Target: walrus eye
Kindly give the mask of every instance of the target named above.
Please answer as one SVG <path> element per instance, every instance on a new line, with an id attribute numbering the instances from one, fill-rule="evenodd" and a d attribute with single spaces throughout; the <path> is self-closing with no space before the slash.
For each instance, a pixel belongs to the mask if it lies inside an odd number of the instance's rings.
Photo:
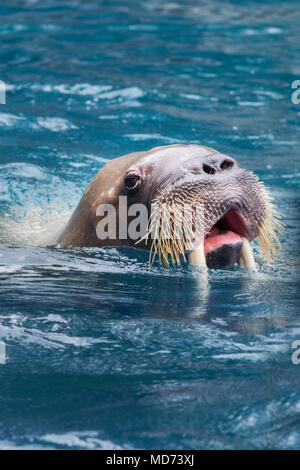
<path id="1" fill-rule="evenodd" d="M 139 175 L 133 174 L 129 174 L 125 176 L 124 181 L 125 187 L 127 191 L 131 193 L 136 192 L 139 188 L 141 183 L 141 179 Z"/>

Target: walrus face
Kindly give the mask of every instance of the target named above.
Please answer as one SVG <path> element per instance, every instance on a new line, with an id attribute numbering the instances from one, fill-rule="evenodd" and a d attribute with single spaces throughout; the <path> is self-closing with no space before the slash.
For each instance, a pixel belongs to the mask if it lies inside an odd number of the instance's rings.
<path id="1" fill-rule="evenodd" d="M 170 145 L 143 152 L 130 154 L 111 160 L 100 170 L 90 183 L 76 209 L 64 230 L 57 240 L 60 245 L 95 246 L 132 246 L 150 250 L 149 260 L 151 264 L 157 254 L 160 261 L 166 265 L 180 263 L 181 258 L 188 258 L 190 263 L 200 266 L 214 268 L 229 268 L 236 263 L 255 270 L 255 264 L 250 243 L 256 237 L 268 261 L 276 250 L 276 242 L 280 247 L 277 232 L 281 233 L 283 226 L 270 196 L 264 186 L 252 172 L 244 169 L 232 158 L 209 148 L 197 145 Z M 131 219 L 139 210 L 143 216 L 139 221 Z M 136 230 L 139 225 L 142 229 Z"/>
<path id="2" fill-rule="evenodd" d="M 123 190 L 128 198 L 128 206 L 137 202 L 145 204 L 151 214 L 148 233 L 139 242 L 142 248 L 150 248 L 150 261 L 157 254 L 160 260 L 166 264 L 180 262 L 180 256 L 188 257 L 192 264 L 214 268 L 230 268 L 237 262 L 250 268 L 255 268 L 250 242 L 257 238 L 268 261 L 276 249 L 274 242 L 280 243 L 275 231 L 281 232 L 282 226 L 270 196 L 263 185 L 253 173 L 241 167 L 235 160 L 212 149 L 195 145 L 182 146 L 177 145 L 155 149 L 147 153 L 126 169 L 123 180 Z M 189 217 L 188 230 L 182 230 L 184 207 L 189 207 Z M 167 232 L 164 225 L 168 217 Z M 152 233 L 156 233 L 155 238 L 151 240 Z"/>

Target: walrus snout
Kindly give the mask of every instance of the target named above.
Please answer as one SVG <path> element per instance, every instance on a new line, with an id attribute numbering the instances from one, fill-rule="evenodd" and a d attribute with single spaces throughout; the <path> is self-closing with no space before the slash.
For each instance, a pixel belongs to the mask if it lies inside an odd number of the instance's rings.
<path id="1" fill-rule="evenodd" d="M 238 166 L 237 162 L 232 158 L 221 154 L 215 156 L 209 155 L 205 157 L 199 158 L 195 158 L 191 160 L 186 162 L 184 165 L 185 170 L 194 174 L 199 175 L 204 173 L 212 176 L 218 174 L 235 170 Z"/>

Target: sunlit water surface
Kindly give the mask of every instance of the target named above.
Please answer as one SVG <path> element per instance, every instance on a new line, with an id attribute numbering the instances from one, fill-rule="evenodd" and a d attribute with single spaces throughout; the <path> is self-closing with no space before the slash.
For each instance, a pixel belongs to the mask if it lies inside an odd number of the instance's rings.
<path id="1" fill-rule="evenodd" d="M 299 131 L 300 105 L 291 104 L 291 83 L 300 77 L 298 2 L 182 1 L 178 2 L 150 1 L 28 1 L 2 1 L 0 8 L 0 79 L 8 83 L 7 105 L 0 105 L 0 338 L 6 345 L 7 361 L 0 366 L 0 448 L 74 448 L 78 449 L 149 448 L 300 448 L 300 366 L 292 365 L 293 342 L 300 339 L 298 274 L 299 256 Z M 31 243 L 41 231 L 65 222 L 91 178 L 109 159 L 134 151 L 172 143 L 194 143 L 208 145 L 237 158 L 245 167 L 253 169 L 272 190 L 286 225 L 281 250 L 271 266 L 267 266 L 257 248 L 255 253 L 260 272 L 251 275 L 239 270 L 209 272 L 207 283 L 196 270 L 185 266 L 169 270 L 155 264 L 149 271 L 147 254 L 133 249 L 79 249 L 36 246 Z"/>

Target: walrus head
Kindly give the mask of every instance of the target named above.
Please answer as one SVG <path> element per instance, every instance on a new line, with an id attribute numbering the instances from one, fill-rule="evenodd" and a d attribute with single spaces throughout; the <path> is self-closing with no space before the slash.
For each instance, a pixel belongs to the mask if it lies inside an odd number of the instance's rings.
<path id="1" fill-rule="evenodd" d="M 150 250 L 150 262 L 157 256 L 163 264 L 178 263 L 187 256 L 192 264 L 214 268 L 230 268 L 237 262 L 250 268 L 255 268 L 250 242 L 257 239 L 267 260 L 271 258 L 280 244 L 277 233 L 281 233 L 283 226 L 270 195 L 264 186 L 252 172 L 241 167 L 233 158 L 206 147 L 195 145 L 173 145 L 164 147 L 158 147 L 146 152 L 132 154 L 113 160 L 106 165 L 91 182 L 65 231 L 57 243 L 87 246 L 114 246 L 129 245 Z M 118 214 L 118 226 L 120 226 L 120 196 L 126 196 L 127 211 L 136 204 L 143 204 L 148 210 L 150 214 L 145 232 L 138 240 L 115 236 L 101 240 L 95 236 L 99 213 L 96 209 L 99 204 L 112 204 Z"/>

